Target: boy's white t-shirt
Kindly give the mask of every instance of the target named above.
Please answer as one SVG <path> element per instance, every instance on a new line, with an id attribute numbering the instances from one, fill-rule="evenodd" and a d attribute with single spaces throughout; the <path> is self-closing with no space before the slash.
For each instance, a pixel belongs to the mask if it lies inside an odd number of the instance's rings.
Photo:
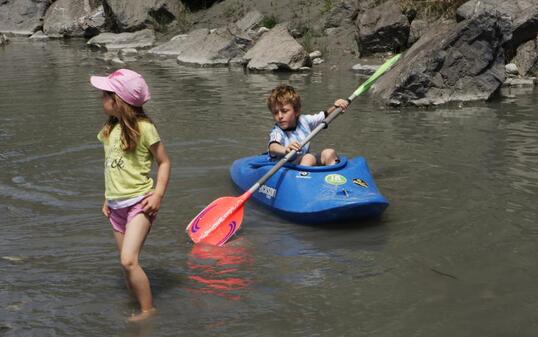
<path id="1" fill-rule="evenodd" d="M 299 143 L 309 135 L 313 129 L 322 123 L 325 118 L 325 112 L 322 111 L 316 114 L 300 115 L 295 129 L 286 131 L 281 129 L 276 123 L 269 135 L 269 139 L 268 146 L 274 142 L 278 143 L 286 148 L 293 140 Z M 303 146 L 301 150 L 297 152 L 297 155 L 303 155 L 310 152 L 310 143 L 308 143 Z"/>

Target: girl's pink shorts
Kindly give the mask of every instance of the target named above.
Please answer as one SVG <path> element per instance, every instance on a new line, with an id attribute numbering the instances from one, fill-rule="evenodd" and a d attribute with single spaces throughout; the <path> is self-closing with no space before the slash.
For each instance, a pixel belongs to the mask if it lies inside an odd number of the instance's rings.
<path id="1" fill-rule="evenodd" d="M 134 205 L 123 208 L 115 209 L 110 209 L 111 213 L 110 212 L 109 220 L 113 228 L 113 230 L 117 231 L 121 233 L 125 233 L 127 224 L 137 215 L 141 213 L 144 213 L 142 205 L 142 200 Z M 147 216 L 152 225 L 155 219 L 155 215 L 151 217 Z"/>

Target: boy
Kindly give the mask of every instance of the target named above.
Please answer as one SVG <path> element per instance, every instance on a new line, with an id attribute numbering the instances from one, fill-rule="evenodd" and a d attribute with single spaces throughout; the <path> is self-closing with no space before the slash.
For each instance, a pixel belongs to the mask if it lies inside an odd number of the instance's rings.
<path id="1" fill-rule="evenodd" d="M 282 157 L 293 150 L 299 150 L 299 143 L 309 135 L 311 131 L 317 127 L 325 118 L 339 107 L 344 111 L 349 104 L 347 100 L 341 99 L 337 99 L 332 107 L 316 114 L 308 115 L 301 115 L 300 111 L 301 107 L 301 99 L 293 87 L 286 85 L 280 85 L 273 89 L 270 95 L 267 99 L 267 106 L 272 113 L 275 121 L 275 125 L 271 131 L 269 137 L 268 151 L 271 158 L 277 158 Z M 324 149 L 318 156 L 309 152 L 309 142 L 303 146 L 292 163 L 305 166 L 328 165 L 333 165 L 339 161 L 336 151 L 330 148 Z"/>

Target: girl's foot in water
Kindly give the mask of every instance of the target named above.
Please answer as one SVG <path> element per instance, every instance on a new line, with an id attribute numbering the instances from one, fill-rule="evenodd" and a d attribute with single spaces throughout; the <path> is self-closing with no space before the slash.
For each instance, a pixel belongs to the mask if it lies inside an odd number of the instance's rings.
<path id="1" fill-rule="evenodd" d="M 139 322 L 143 321 L 155 315 L 157 311 L 156 308 L 150 308 L 152 309 L 145 310 L 137 314 L 135 314 L 128 318 L 127 321 L 132 323 Z"/>

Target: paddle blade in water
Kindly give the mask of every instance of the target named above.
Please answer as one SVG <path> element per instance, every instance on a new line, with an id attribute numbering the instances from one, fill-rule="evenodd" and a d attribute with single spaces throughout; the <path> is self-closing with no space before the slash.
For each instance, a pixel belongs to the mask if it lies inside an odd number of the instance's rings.
<path id="1" fill-rule="evenodd" d="M 240 227 L 243 219 L 243 205 L 246 199 L 242 196 L 240 197 L 222 197 L 214 201 L 210 204 L 195 217 L 187 227 L 188 234 L 193 242 L 197 243 L 201 242 L 213 245 L 222 246 L 235 234 Z"/>

